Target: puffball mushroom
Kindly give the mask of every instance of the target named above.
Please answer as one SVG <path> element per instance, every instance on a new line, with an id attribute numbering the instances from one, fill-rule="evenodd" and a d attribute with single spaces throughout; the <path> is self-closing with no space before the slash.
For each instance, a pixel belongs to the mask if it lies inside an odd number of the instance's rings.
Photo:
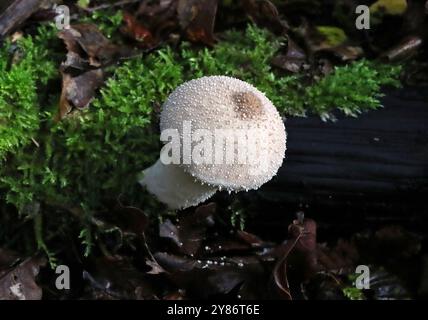
<path id="1" fill-rule="evenodd" d="M 235 78 L 224 76 L 209 76 L 187 81 L 174 90 L 163 105 L 160 120 L 161 132 L 172 129 L 177 131 L 180 143 L 180 162 L 175 164 L 165 164 L 159 159 L 155 164 L 144 171 L 144 177 L 140 182 L 150 192 L 172 209 L 181 209 L 196 205 L 212 196 L 218 190 L 239 191 L 257 189 L 272 178 L 277 172 L 283 161 L 286 148 L 286 134 L 284 124 L 276 108 L 264 94 L 250 84 Z M 187 161 L 189 154 L 185 155 L 184 144 L 190 139 L 191 156 L 199 155 L 198 160 Z M 230 142 L 231 136 L 239 135 L 241 140 Z M 225 144 L 232 148 L 226 149 Z M 243 140 L 248 143 L 240 144 Z"/>

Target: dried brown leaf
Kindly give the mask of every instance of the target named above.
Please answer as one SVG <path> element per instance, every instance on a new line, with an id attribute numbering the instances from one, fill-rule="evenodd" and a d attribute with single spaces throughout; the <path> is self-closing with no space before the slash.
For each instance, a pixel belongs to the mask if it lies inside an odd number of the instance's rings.
<path id="1" fill-rule="evenodd" d="M 292 267 L 293 274 L 297 282 L 302 282 L 308 279 L 317 272 L 318 269 L 316 256 L 316 222 L 310 219 L 304 219 L 303 221 L 295 220 L 289 227 L 288 231 L 290 239 L 279 250 L 281 257 L 277 262 L 274 268 L 273 273 L 274 284 L 277 292 L 280 298 L 288 300 L 292 300 L 292 296 L 287 274 L 289 273 L 289 267 Z"/>
<path id="2" fill-rule="evenodd" d="M 71 27 L 58 33 L 59 38 L 63 39 L 68 51 L 74 52 L 89 62 L 90 65 L 94 67 L 101 67 L 109 64 L 121 57 L 129 54 L 129 50 L 126 48 L 122 48 L 110 42 L 99 30 L 94 24 L 76 24 L 69 26 Z"/>
<path id="3" fill-rule="evenodd" d="M 103 83 L 103 71 L 100 69 L 96 69 L 85 72 L 78 76 L 74 77 L 66 73 L 63 73 L 63 77 L 62 90 L 60 100 L 59 118 L 62 119 L 72 112 L 74 108 L 81 109 L 86 108 L 94 97 L 96 91 Z"/>
<path id="4" fill-rule="evenodd" d="M 17 264 L 15 264 L 19 256 L 12 252 L 0 249 L 0 300 L 40 300 L 42 297 L 42 289 L 37 284 L 35 279 L 39 272 L 40 267 L 45 265 L 45 260 L 35 257 L 28 258 Z"/>
<path id="5" fill-rule="evenodd" d="M 151 49 L 157 46 L 159 42 L 154 36 L 147 26 L 137 20 L 135 16 L 127 12 L 123 14 L 124 23 L 125 21 L 125 26 L 120 30 L 130 38 L 138 42 L 139 47 L 147 49 Z"/>
<path id="6" fill-rule="evenodd" d="M 176 227 L 169 219 L 160 225 L 160 236 L 166 238 L 170 238 L 176 245 L 179 251 L 184 254 L 193 255 L 197 253 L 206 237 L 207 227 L 213 224 L 213 215 L 215 214 L 216 206 L 213 202 L 208 204 L 200 206 L 194 211 L 189 213 L 184 213 L 179 216 L 179 220 Z"/>
<path id="7" fill-rule="evenodd" d="M 286 54 L 280 54 L 274 57 L 271 63 L 274 66 L 292 73 L 297 73 L 301 70 L 306 61 L 306 55 L 304 51 L 289 37 L 288 38 L 287 45 Z"/>

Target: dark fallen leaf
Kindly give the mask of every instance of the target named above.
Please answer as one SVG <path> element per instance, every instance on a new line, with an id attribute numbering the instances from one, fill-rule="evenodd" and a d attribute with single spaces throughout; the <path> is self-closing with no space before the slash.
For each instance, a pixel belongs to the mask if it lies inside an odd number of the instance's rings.
<path id="1" fill-rule="evenodd" d="M 156 262 L 158 261 L 147 259 L 146 261 L 146 265 L 152 269 L 146 273 L 148 274 L 159 274 L 167 272 Z"/>
<path id="2" fill-rule="evenodd" d="M 206 243 L 206 245 L 201 253 L 205 255 L 223 255 L 232 256 L 238 254 L 255 254 L 259 255 L 262 259 L 266 259 L 266 251 L 272 248 L 274 248 L 275 244 L 270 242 L 266 242 L 255 235 L 244 231 L 239 230 L 235 233 L 227 235 L 216 236 L 212 239 Z"/>
<path id="3" fill-rule="evenodd" d="M 15 1 L 10 1 L 8 6 L 5 2 L 4 7 L 5 8 L 4 12 L 0 12 L 0 38 L 2 38 L 11 32 L 20 25 L 29 17 L 41 7 L 43 0 L 13 0 Z"/>
<path id="4" fill-rule="evenodd" d="M 179 239 L 178 230 L 176 226 L 172 223 L 170 219 L 166 219 L 159 227 L 159 236 L 164 238 L 168 238 L 172 240 L 178 247 L 181 247 L 182 245 L 181 241 Z"/>
<path id="5" fill-rule="evenodd" d="M 115 219 L 116 223 L 123 231 L 132 232 L 138 235 L 140 235 L 144 233 L 149 223 L 149 220 L 146 214 L 140 209 L 136 207 L 123 205 L 121 201 L 119 200 L 114 212 Z"/>
<path id="6" fill-rule="evenodd" d="M 275 5 L 271 1 L 267 0 L 243 0 L 242 4 L 245 11 L 248 14 L 252 21 L 261 26 L 266 27 L 276 33 L 281 34 L 285 33 L 289 28 L 289 27 L 286 21 L 281 19 L 278 11 Z"/>
<path id="7" fill-rule="evenodd" d="M 196 261 L 190 258 L 176 255 L 169 254 L 165 252 L 157 252 L 154 256 L 157 262 L 162 269 L 170 273 L 190 271 L 194 269 L 197 263 Z"/>
<path id="8" fill-rule="evenodd" d="M 297 239 L 297 241 L 291 255 L 288 259 L 290 268 L 298 270 L 298 272 L 302 277 L 302 282 L 308 279 L 318 271 L 317 256 L 317 247 L 316 236 L 317 226 L 314 220 L 305 218 L 302 223 L 298 220 L 294 220 L 290 226 L 288 231 L 291 239 Z"/>
<path id="9" fill-rule="evenodd" d="M 177 0 L 161 0 L 154 2 L 142 1 L 134 16 L 140 21 L 144 22 L 144 28 L 150 31 L 157 44 L 168 40 L 178 34 L 179 24 L 177 14 Z"/>
<path id="10" fill-rule="evenodd" d="M 242 240 L 249 245 L 254 248 L 258 248 L 263 246 L 267 243 L 266 242 L 260 239 L 260 238 L 253 234 L 244 231 L 238 230 L 236 234 L 238 238 Z"/>
<path id="11" fill-rule="evenodd" d="M 153 35 L 151 31 L 143 24 L 136 19 L 132 14 L 126 12 L 122 15 L 125 23 L 125 26 L 120 30 L 130 38 L 138 42 L 139 47 L 147 49 L 151 49 L 157 46 L 159 42 Z"/>
<path id="12" fill-rule="evenodd" d="M 286 252 L 283 258 L 277 262 L 273 270 L 273 278 L 276 291 L 280 298 L 286 300 L 292 300 L 291 290 L 287 275 L 287 257 L 289 253 L 293 248 L 295 243 L 290 242 L 290 246 L 288 248 L 288 252 Z"/>
<path id="13" fill-rule="evenodd" d="M 181 27 L 185 32 L 189 40 L 195 42 L 201 42 L 211 46 L 215 44 L 216 40 L 214 34 L 214 27 L 218 4 L 218 0 L 178 0 L 177 10 L 179 22 Z"/>
<path id="14" fill-rule="evenodd" d="M 312 277 L 308 282 L 302 284 L 302 294 L 306 300 L 345 300 L 346 298 L 343 292 L 343 285 L 340 280 L 333 275 L 329 273 L 319 272 Z"/>
<path id="15" fill-rule="evenodd" d="M 96 69 L 85 72 L 78 76 L 74 77 L 66 73 L 63 73 L 62 92 L 61 91 L 59 118 L 62 119 L 72 112 L 74 108 L 81 109 L 86 108 L 89 104 L 94 96 L 96 91 L 103 83 L 103 71 L 100 69 Z"/>
<path id="16" fill-rule="evenodd" d="M 74 52 L 88 61 L 89 65 L 96 67 L 104 66 L 110 64 L 121 57 L 131 54 L 127 48 L 122 48 L 110 42 L 98 29 L 95 25 L 89 24 L 74 24 L 76 25 L 71 25 L 69 29 L 66 29 L 58 33 L 59 38 L 63 39 L 68 51 Z"/>
<path id="17" fill-rule="evenodd" d="M 306 55 L 304 51 L 289 37 L 288 38 L 287 45 L 286 54 L 280 54 L 276 56 L 272 59 L 272 65 L 281 69 L 292 73 L 296 73 L 302 70 L 303 66 L 306 61 Z"/>
<path id="18" fill-rule="evenodd" d="M 39 272 L 40 267 L 45 265 L 46 260 L 35 257 L 27 258 L 21 262 L 17 254 L 6 250 L 0 249 L 0 300 L 40 300 L 42 297 L 42 289 L 37 284 L 35 279 Z"/>
<path id="19" fill-rule="evenodd" d="M 316 225 L 315 221 L 308 219 L 299 219 L 290 224 L 288 231 L 290 239 L 283 245 L 279 248 L 278 253 L 280 257 L 275 265 L 273 272 L 274 287 L 280 298 L 290 300 L 292 299 L 291 287 L 287 275 L 290 271 L 293 275 L 293 281 L 299 283 L 306 281 L 312 277 L 318 270 L 316 249 L 317 245 L 316 240 Z"/>
<path id="20" fill-rule="evenodd" d="M 249 284 L 253 286 L 251 291 L 253 295 L 255 290 L 259 291 L 265 285 L 267 281 L 264 270 L 259 260 L 255 257 L 250 256 L 244 257 L 223 258 L 215 257 L 203 260 L 196 260 L 192 258 L 178 256 L 160 252 L 155 254 L 156 261 L 167 271 L 168 278 L 180 288 L 186 290 L 190 297 L 205 298 L 214 296 L 227 294 L 243 284 L 247 284 L 244 292 L 250 294 Z M 264 294 L 264 290 L 255 294 L 259 296 Z"/>
<path id="21" fill-rule="evenodd" d="M 138 300 L 153 299 L 157 298 L 146 273 L 138 271 L 127 257 L 113 256 L 115 257 L 109 257 L 97 258 L 94 262 L 93 271 L 84 271 L 83 277 L 87 281 L 88 285 L 85 290 L 86 292 L 85 299 L 136 299 Z"/>
<path id="22" fill-rule="evenodd" d="M 175 9 L 175 6 L 177 1 L 175 0 L 162 0 L 152 3 L 147 1 L 143 1 L 140 5 L 137 11 L 137 15 L 158 16 L 160 15 L 172 7 Z"/>
<path id="23" fill-rule="evenodd" d="M 82 109 L 87 107 L 94 96 L 96 91 L 103 83 L 104 73 L 101 68 L 110 64 L 121 58 L 131 55 L 131 50 L 125 47 L 120 47 L 112 43 L 99 31 L 97 27 L 91 24 L 75 24 L 57 34 L 63 40 L 68 52 L 66 60 L 62 63 L 61 67 L 62 77 L 62 91 L 60 101 L 58 119 L 61 120 L 76 109 Z"/>
<path id="24" fill-rule="evenodd" d="M 90 69 L 89 61 L 87 60 L 77 53 L 73 51 L 68 51 L 66 57 L 66 59 L 61 65 L 62 70 L 67 71 L 69 70 L 73 71 L 73 69 L 77 70 L 82 71 Z"/>
<path id="25" fill-rule="evenodd" d="M 47 9 L 43 8 L 38 10 L 30 16 L 31 21 L 41 22 L 45 22 L 49 21 L 49 22 L 53 21 L 58 14 L 53 8 L 49 8 Z"/>
<path id="26" fill-rule="evenodd" d="M 355 269 L 359 258 L 358 250 L 354 244 L 354 243 L 340 239 L 339 239 L 335 247 L 331 249 L 324 245 L 318 245 L 317 250 L 317 257 L 319 266 L 325 271 L 334 272 L 348 272 L 352 273 Z"/>
<path id="27" fill-rule="evenodd" d="M 160 225 L 160 236 L 166 238 L 170 238 L 176 245 L 179 251 L 184 254 L 193 255 L 197 253 L 206 237 L 207 228 L 214 223 L 213 216 L 215 214 L 216 206 L 213 202 L 208 204 L 200 206 L 193 212 L 189 213 L 184 213 L 179 216 L 179 220 L 176 227 L 169 219 Z"/>

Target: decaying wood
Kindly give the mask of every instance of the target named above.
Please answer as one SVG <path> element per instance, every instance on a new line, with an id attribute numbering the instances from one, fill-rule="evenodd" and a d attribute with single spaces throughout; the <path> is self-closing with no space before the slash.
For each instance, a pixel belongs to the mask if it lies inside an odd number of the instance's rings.
<path id="1" fill-rule="evenodd" d="M 290 118 L 285 121 L 288 135 L 286 158 L 278 176 L 262 188 L 261 194 L 269 199 L 282 202 L 300 202 L 304 203 L 344 201 L 348 202 L 393 201 L 397 203 L 408 201 L 425 201 L 428 194 L 428 94 L 427 90 L 405 88 L 387 94 L 383 100 L 384 108 L 363 114 L 357 118 L 342 117 L 336 122 L 323 122 L 316 117 L 300 118 Z"/>
<path id="2" fill-rule="evenodd" d="M 6 9 L 0 14 L 0 39 L 11 32 L 29 17 L 36 11 L 38 10 L 44 1 L 45 0 L 15 0 L 13 1 L 5 1 L 10 3 L 8 6 L 2 4 L 2 7 Z"/>

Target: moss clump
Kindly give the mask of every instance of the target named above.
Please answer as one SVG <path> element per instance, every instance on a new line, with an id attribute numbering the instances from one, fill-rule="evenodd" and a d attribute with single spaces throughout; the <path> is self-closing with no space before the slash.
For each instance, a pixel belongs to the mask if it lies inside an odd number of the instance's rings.
<path id="1" fill-rule="evenodd" d="M 378 0 L 378 1 L 374 3 L 370 6 L 370 10 L 371 14 L 375 14 L 382 13 L 393 15 L 398 15 L 403 14 L 407 7 L 407 3 L 406 0 Z"/>
<path id="2" fill-rule="evenodd" d="M 383 65 L 368 61 L 362 60 L 346 66 L 340 67 L 336 67 L 333 73 L 310 86 L 304 89 L 303 101 L 301 103 L 314 106 L 315 111 L 324 119 L 335 119 L 331 112 L 335 107 L 348 116 L 356 116 L 365 111 L 375 109 L 381 106 L 379 98 L 383 96 L 381 92 L 381 87 L 386 85 L 395 86 L 399 86 L 398 76 L 402 68 Z"/>
<path id="3" fill-rule="evenodd" d="M 335 46 L 339 45 L 345 41 L 346 41 L 347 37 L 344 31 L 341 29 L 337 27 L 331 26 L 319 26 L 316 28 L 319 33 L 325 37 L 325 41 L 328 46 Z"/>
<path id="4" fill-rule="evenodd" d="M 267 31 L 249 25 L 245 34 L 233 31 L 226 34 L 225 41 L 220 42 L 213 50 L 206 49 L 196 52 L 184 44 L 178 61 L 182 60 L 187 69 L 187 78 L 198 77 L 204 75 L 216 75 L 220 74 L 233 76 L 249 82 L 265 93 L 282 113 L 290 115 L 304 116 L 308 114 L 318 114 L 324 119 L 333 119 L 332 112 L 337 109 L 350 116 L 356 116 L 362 112 L 380 107 L 380 88 L 384 85 L 399 86 L 398 77 L 400 73 L 400 66 L 384 65 L 366 60 L 362 60 L 349 65 L 336 67 L 334 72 L 319 80 L 308 85 L 304 83 L 302 76 L 280 76 L 270 65 L 270 61 L 282 44 Z"/>
<path id="5" fill-rule="evenodd" d="M 151 127 L 153 107 L 160 101 L 164 101 L 170 91 L 182 82 L 180 66 L 170 60 L 171 54 L 167 51 L 144 58 L 138 58 L 128 62 L 118 68 L 102 90 L 99 97 L 93 101 L 90 108 L 58 123 L 54 121 L 56 110 L 55 104 L 41 109 L 34 100 L 29 108 L 35 109 L 36 120 L 45 119 L 43 128 L 33 130 L 34 139 L 38 140 L 38 146 L 32 145 L 19 149 L 13 154 L 9 154 L 7 165 L 2 168 L 2 177 L 0 187 L 6 190 L 7 201 L 21 209 L 33 201 L 44 201 L 52 204 L 59 203 L 72 206 L 79 205 L 85 206 L 89 211 L 102 209 L 105 201 L 117 198 L 119 194 L 129 192 L 135 182 L 135 174 L 154 161 L 158 154 L 158 137 L 155 129 Z"/>
<path id="6" fill-rule="evenodd" d="M 50 77 L 56 72 L 54 66 L 47 58 L 47 49 L 40 43 L 42 38 L 36 37 L 35 42 L 30 38 L 24 38 L 13 44 L 9 42 L 4 45 L 0 50 L 0 161 L 4 158 L 7 152 L 13 151 L 22 146 L 27 144 L 35 134 L 39 127 L 41 119 L 39 112 L 37 89 L 39 85 L 45 85 Z"/>

